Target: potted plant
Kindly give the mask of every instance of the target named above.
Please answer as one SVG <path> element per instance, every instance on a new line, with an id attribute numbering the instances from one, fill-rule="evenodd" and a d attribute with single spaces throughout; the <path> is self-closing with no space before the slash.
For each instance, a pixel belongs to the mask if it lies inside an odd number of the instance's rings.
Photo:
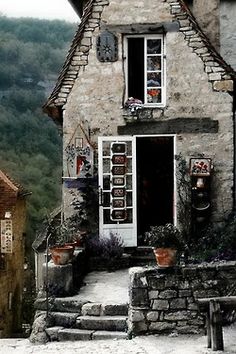
<path id="1" fill-rule="evenodd" d="M 177 251 L 184 249 L 184 244 L 181 233 L 172 223 L 168 223 L 162 226 L 151 226 L 150 228 L 151 230 L 145 233 L 145 239 L 148 244 L 153 247 L 153 250 L 156 257 L 157 263 L 160 267 L 166 267 L 175 266 L 176 262 Z"/>
<path id="2" fill-rule="evenodd" d="M 72 258 L 74 250 L 76 246 L 81 246 L 82 237 L 83 237 L 78 227 L 79 217 L 74 215 L 64 220 L 60 225 L 51 228 L 52 235 L 51 239 L 52 246 L 50 247 L 51 255 L 54 264 L 59 265 L 63 265 L 68 263 Z"/>

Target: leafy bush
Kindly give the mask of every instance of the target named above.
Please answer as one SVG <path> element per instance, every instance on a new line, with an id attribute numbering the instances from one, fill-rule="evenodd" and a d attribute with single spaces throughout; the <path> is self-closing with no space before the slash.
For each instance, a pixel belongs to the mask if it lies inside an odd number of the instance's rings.
<path id="1" fill-rule="evenodd" d="M 236 215 L 230 215 L 224 223 L 223 225 L 219 226 L 213 225 L 215 224 L 210 224 L 195 236 L 195 243 L 191 246 L 192 252 L 192 258 L 199 261 L 218 261 L 225 260 L 227 261 L 232 260 L 236 260 Z"/>
<path id="2" fill-rule="evenodd" d="M 85 245 L 88 255 L 91 256 L 98 257 L 105 260 L 109 260 L 114 259 L 121 258 L 122 254 L 123 254 L 124 246 L 123 242 L 119 236 L 115 234 L 111 233 L 109 237 L 101 237 L 98 235 L 91 235 L 87 237 Z"/>
<path id="3" fill-rule="evenodd" d="M 173 224 L 167 223 L 166 225 L 162 226 L 150 226 L 151 230 L 150 231 L 145 233 L 145 241 L 151 246 L 155 248 L 166 248 L 183 249 L 184 245 L 184 244 L 181 233 Z"/>

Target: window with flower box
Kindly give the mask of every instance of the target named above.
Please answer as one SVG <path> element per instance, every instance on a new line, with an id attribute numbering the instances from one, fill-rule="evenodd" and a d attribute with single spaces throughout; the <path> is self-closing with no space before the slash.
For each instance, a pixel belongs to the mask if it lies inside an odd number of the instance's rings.
<path id="1" fill-rule="evenodd" d="M 127 57 L 126 55 L 127 63 L 126 67 L 127 73 L 126 81 L 127 83 L 127 88 L 126 97 L 133 97 L 142 101 L 147 106 L 165 106 L 165 48 L 163 35 L 146 35 L 144 36 L 126 36 Z"/>

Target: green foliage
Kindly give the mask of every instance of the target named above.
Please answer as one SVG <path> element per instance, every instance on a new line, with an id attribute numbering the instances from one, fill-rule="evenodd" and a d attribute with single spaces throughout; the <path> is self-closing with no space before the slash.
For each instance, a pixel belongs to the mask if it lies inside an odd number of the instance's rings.
<path id="1" fill-rule="evenodd" d="M 184 244 L 181 233 L 173 224 L 167 223 L 167 224 L 159 226 L 151 226 L 150 228 L 151 230 L 145 233 L 145 241 L 151 246 L 155 248 L 171 248 L 179 250 L 184 248 Z"/>
<path id="2" fill-rule="evenodd" d="M 20 18 L 16 19 L 0 16 L 0 150 L 0 169 L 6 172 L 33 194 L 28 199 L 28 220 L 26 244 L 28 255 L 32 254 L 31 245 L 38 227 L 48 213 L 60 203 L 61 195 L 61 159 L 62 141 L 55 124 L 46 116 L 42 114 L 42 106 L 55 82 L 69 46 L 75 29 L 74 25 L 61 21 L 52 21 Z"/>
<path id="3" fill-rule="evenodd" d="M 195 240 L 191 247 L 191 258 L 196 261 L 200 262 L 205 261 L 210 262 L 208 261 L 236 260 L 236 215 L 230 215 L 221 226 L 217 226 L 213 224 L 210 224 L 200 232 L 195 235 Z"/>

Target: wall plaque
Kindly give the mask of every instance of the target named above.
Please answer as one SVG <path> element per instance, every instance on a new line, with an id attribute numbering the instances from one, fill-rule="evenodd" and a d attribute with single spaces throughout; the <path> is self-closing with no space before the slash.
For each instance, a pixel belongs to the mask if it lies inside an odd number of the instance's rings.
<path id="1" fill-rule="evenodd" d="M 97 57 L 100 62 L 114 62 L 118 60 L 118 40 L 116 36 L 112 33 L 108 31 L 104 31 L 97 37 L 96 46 L 97 53 Z"/>

